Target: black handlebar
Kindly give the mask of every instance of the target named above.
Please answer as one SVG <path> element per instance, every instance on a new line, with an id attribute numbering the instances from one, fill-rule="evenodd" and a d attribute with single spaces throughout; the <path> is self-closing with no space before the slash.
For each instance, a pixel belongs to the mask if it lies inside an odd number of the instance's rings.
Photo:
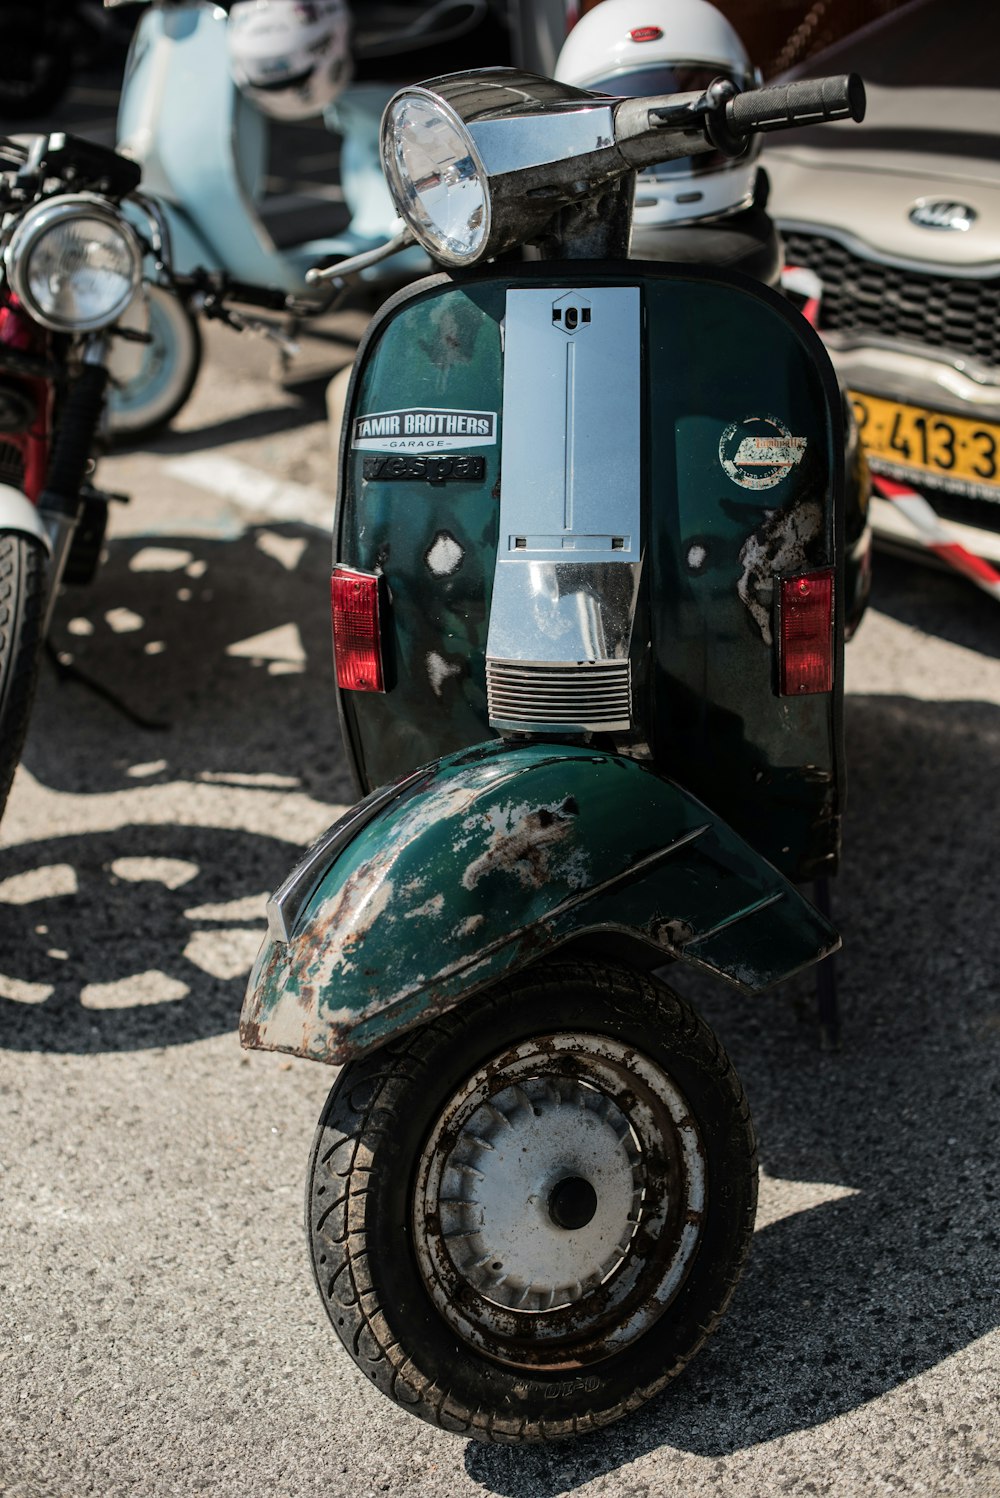
<path id="1" fill-rule="evenodd" d="M 640 169 L 664 160 L 714 149 L 733 159 L 744 154 L 754 133 L 777 131 L 825 121 L 848 119 L 860 122 L 865 116 L 866 99 L 864 83 L 857 73 L 739 92 L 730 80 L 719 77 L 704 92 L 621 100 L 615 107 L 615 134 L 617 147 L 629 164 Z"/>
<path id="2" fill-rule="evenodd" d="M 726 124 L 737 134 L 774 131 L 828 120 L 849 119 L 859 123 L 864 119 L 866 103 L 865 87 L 859 75 L 850 74 L 837 77 L 829 77 L 744 92 L 729 100 L 725 107 Z"/>

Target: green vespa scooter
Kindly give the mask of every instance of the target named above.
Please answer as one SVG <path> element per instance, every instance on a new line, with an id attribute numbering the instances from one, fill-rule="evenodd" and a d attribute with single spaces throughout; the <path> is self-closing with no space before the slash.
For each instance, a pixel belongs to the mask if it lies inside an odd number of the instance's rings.
<path id="1" fill-rule="evenodd" d="M 835 951 L 838 932 L 796 887 L 836 871 L 843 795 L 843 624 L 865 548 L 846 553 L 841 396 L 820 340 L 781 296 L 741 276 L 626 260 L 633 171 L 676 155 L 745 149 L 751 131 L 863 114 L 864 92 L 856 77 L 740 94 L 724 81 L 699 94 L 615 101 L 510 69 L 443 77 L 396 95 L 383 118 L 383 159 L 394 198 L 414 237 L 448 270 L 397 295 L 372 323 L 357 359 L 342 435 L 332 597 L 338 692 L 345 743 L 363 800 L 311 849 L 269 902 L 269 932 L 251 977 L 240 1028 L 243 1044 L 343 1065 L 320 1122 L 308 1173 L 308 1235 L 319 1294 L 347 1351 L 384 1394 L 429 1422 L 488 1441 L 542 1441 L 592 1430 L 636 1409 L 679 1373 L 722 1316 L 748 1251 L 756 1202 L 756 1146 L 744 1092 L 717 1038 L 661 975 L 671 962 L 708 970 L 753 996 Z M 505 253 L 528 242 L 542 258 L 521 262 Z"/>

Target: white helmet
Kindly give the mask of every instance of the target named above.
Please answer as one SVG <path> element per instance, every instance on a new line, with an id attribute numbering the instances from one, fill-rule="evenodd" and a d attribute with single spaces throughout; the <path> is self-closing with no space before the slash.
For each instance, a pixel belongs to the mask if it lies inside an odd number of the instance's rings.
<path id="1" fill-rule="evenodd" d="M 336 99 L 350 78 L 349 26 L 350 18 L 345 0 L 236 0 L 230 7 L 227 36 L 232 74 L 237 85 L 267 116 L 293 122 L 319 114 Z"/>
<path id="2" fill-rule="evenodd" d="M 555 77 L 564 82 L 608 95 L 633 97 L 700 90 L 720 76 L 729 79 L 742 90 L 761 81 L 735 29 L 708 0 L 603 0 L 571 30 L 556 62 Z M 637 227 L 688 222 L 748 207 L 754 200 L 759 136 L 749 152 L 735 161 L 715 152 L 677 159 L 643 171 L 637 179 L 634 218 Z"/>

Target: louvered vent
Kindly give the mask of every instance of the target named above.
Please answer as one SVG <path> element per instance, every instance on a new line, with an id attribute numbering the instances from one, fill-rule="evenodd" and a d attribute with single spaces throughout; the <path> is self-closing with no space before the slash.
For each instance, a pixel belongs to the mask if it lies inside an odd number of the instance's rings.
<path id="1" fill-rule="evenodd" d="M 532 729 L 551 727 L 581 731 L 624 731 L 631 728 L 631 687 L 629 662 L 535 664 L 512 661 L 489 660 L 486 665 L 490 724 L 500 727 Z"/>
<path id="2" fill-rule="evenodd" d="M 811 268 L 823 282 L 820 330 L 862 334 L 866 332 L 971 355 L 989 366 L 1000 367 L 1000 278 L 955 277 L 884 264 L 858 256 L 837 241 L 824 236 L 783 229 L 787 263 Z"/>

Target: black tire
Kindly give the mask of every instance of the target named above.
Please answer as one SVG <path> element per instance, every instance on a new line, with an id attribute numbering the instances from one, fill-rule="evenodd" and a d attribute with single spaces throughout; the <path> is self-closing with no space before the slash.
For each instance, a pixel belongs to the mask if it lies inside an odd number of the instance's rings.
<path id="1" fill-rule="evenodd" d="M 0 815 L 5 807 L 14 773 L 20 760 L 36 685 L 41 646 L 46 592 L 47 558 L 44 548 L 38 541 L 17 533 L 0 532 Z"/>
<path id="2" fill-rule="evenodd" d="M 757 1167 L 754 1132 L 741 1085 L 717 1039 L 687 1003 L 659 982 L 619 968 L 569 961 L 535 966 L 343 1070 L 320 1119 L 309 1168 L 305 1217 L 317 1287 L 335 1330 L 354 1361 L 386 1396 L 432 1424 L 488 1442 L 548 1441 L 594 1430 L 636 1409 L 667 1386 L 705 1341 L 726 1308 L 748 1252 L 756 1209 Z M 595 1143 L 581 1166 L 574 1140 L 585 1132 Z M 628 1201 L 624 1232 L 615 1239 L 622 1202 Z M 526 1194 L 533 1170 L 546 1179 Z M 482 1124 L 500 1117 L 494 1137 Z"/>

